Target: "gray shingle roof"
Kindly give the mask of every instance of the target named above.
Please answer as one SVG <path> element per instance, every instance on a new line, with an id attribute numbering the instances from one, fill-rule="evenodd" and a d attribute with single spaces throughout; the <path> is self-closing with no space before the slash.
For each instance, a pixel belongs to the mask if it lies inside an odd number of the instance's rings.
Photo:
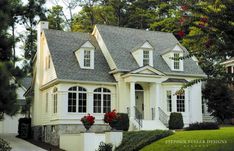
<path id="1" fill-rule="evenodd" d="M 154 68 L 155 68 L 165 73 L 174 73 L 200 75 L 204 73 L 198 65 L 190 58 L 184 60 L 184 71 L 172 71 L 163 59 L 161 55 L 167 48 L 171 48 L 175 46 L 179 42 L 172 33 L 149 31 L 135 29 L 118 27 L 113 26 L 101 25 L 97 25 L 97 27 L 116 65 L 119 70 L 127 70 L 131 71 L 139 67 L 132 55 L 131 52 L 134 48 L 140 44 L 145 42 L 147 40 L 154 48 L 153 54 L 154 64 Z"/>
<path id="2" fill-rule="evenodd" d="M 188 83 L 188 81 L 184 79 L 168 78 L 167 80 L 163 81 L 163 83 Z"/>
<path id="3" fill-rule="evenodd" d="M 56 72 L 58 79 L 71 80 L 89 81 L 106 82 L 115 82 L 115 80 L 113 76 L 108 73 L 110 69 L 105 58 L 104 57 L 94 36 L 91 35 L 86 33 L 74 32 L 66 32 L 55 30 L 44 30 L 44 31 L 49 49 L 51 54 L 52 61 L 53 61 Z M 85 43 L 86 41 L 90 41 L 95 48 L 95 52 L 94 69 L 81 69 L 74 53 L 75 50 L 79 49 L 81 45 Z"/>
<path id="4" fill-rule="evenodd" d="M 27 77 L 23 78 L 20 82 L 23 87 L 27 89 L 30 87 L 32 81 L 32 77 Z"/>

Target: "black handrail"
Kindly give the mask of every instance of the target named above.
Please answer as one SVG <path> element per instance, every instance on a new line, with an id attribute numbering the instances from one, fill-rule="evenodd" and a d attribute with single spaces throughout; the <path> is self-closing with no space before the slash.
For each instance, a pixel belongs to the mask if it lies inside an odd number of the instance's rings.
<path id="1" fill-rule="evenodd" d="M 169 116 L 159 107 L 158 106 L 159 114 L 159 119 L 164 125 L 168 126 Z"/>
<path id="2" fill-rule="evenodd" d="M 142 126 L 142 123 L 143 117 L 142 113 L 135 107 L 137 106 L 134 106 L 135 112 L 135 119 L 137 122 L 139 126 L 139 130 Z"/>

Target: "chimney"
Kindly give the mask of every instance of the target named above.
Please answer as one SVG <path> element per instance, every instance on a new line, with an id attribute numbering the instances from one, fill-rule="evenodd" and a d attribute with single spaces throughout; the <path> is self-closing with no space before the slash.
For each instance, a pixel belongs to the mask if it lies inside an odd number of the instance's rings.
<path id="1" fill-rule="evenodd" d="M 49 25 L 50 24 L 46 21 L 40 21 L 37 26 L 37 55 L 39 55 L 41 47 L 41 34 L 44 29 L 48 29 Z"/>

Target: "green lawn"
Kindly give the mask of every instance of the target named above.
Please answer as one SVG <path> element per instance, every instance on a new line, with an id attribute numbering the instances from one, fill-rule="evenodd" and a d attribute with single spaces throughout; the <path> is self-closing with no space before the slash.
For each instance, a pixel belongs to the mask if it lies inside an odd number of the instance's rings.
<path id="1" fill-rule="evenodd" d="M 224 127 L 217 130 L 203 130 L 185 131 L 181 131 L 175 132 L 175 134 L 165 138 L 159 140 L 149 145 L 144 147 L 141 151 L 234 151 L 234 127 Z"/>

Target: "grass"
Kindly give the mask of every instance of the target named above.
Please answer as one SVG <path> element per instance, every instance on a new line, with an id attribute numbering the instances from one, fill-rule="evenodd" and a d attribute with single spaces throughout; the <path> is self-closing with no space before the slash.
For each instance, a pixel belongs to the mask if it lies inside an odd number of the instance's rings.
<path id="1" fill-rule="evenodd" d="M 164 138 L 149 145 L 144 147 L 141 151 L 233 151 L 234 149 L 234 127 L 223 127 L 217 130 L 203 130 L 185 131 L 181 131 L 175 132 L 175 134 L 168 137 Z"/>
<path id="2" fill-rule="evenodd" d="M 173 134 L 171 131 L 157 130 L 153 130 L 155 131 L 138 131 L 128 132 L 124 132 L 123 137 L 123 139 L 121 145 L 117 147 L 115 151 L 137 151 L 144 147 L 145 146 L 150 144 L 155 141 Z"/>

